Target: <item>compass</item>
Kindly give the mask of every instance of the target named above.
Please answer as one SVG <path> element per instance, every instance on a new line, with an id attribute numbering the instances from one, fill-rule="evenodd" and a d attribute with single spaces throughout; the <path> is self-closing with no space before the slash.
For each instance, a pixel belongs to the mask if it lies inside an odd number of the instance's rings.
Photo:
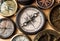
<path id="1" fill-rule="evenodd" d="M 49 17 L 49 21 L 51 25 L 56 31 L 60 31 L 60 4 L 57 4 L 57 5 L 53 7 L 50 13 Z"/>
<path id="2" fill-rule="evenodd" d="M 51 29 L 47 30 L 44 30 L 37 34 L 37 35 L 34 40 L 35 41 L 53 41 L 59 37 L 60 36 L 59 33 L 53 30 L 49 30 Z"/>
<path id="3" fill-rule="evenodd" d="M 31 41 L 31 40 L 28 36 L 24 35 L 22 35 L 18 34 L 14 36 L 11 40 L 12 41 Z"/>
<path id="4" fill-rule="evenodd" d="M 17 25 L 21 31 L 22 31 L 26 34 L 34 34 L 38 32 L 43 28 L 45 21 L 45 17 L 43 13 L 39 8 L 33 6 L 30 6 L 26 7 L 19 11 L 16 19 Z"/>
<path id="5" fill-rule="evenodd" d="M 10 37 L 14 32 L 15 29 L 13 21 L 7 18 L 2 18 L 4 19 L 0 19 L 0 38 L 1 38 L 5 39 Z"/>
<path id="6" fill-rule="evenodd" d="M 15 13 L 17 10 L 17 4 L 15 0 L 8 0 L 10 1 L 6 0 L 1 0 L 0 3 L 0 15 L 5 16 L 5 17 L 12 16 L 14 13 L 15 15 Z"/>
<path id="7" fill-rule="evenodd" d="M 51 7 L 54 3 L 54 0 L 37 0 L 37 3 L 39 7 L 43 9 L 47 9 Z"/>
<path id="8" fill-rule="evenodd" d="M 18 0 L 18 4 L 19 3 L 23 5 L 28 5 L 32 4 L 35 0 Z"/>

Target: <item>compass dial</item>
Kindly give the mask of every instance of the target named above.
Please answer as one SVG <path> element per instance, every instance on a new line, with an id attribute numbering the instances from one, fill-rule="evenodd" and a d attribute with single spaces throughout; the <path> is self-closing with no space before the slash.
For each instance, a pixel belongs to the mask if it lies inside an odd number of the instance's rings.
<path id="1" fill-rule="evenodd" d="M 60 31 L 60 4 L 56 5 L 51 11 L 49 16 L 49 20 L 51 24 L 55 30 Z"/>
<path id="2" fill-rule="evenodd" d="M 15 1 L 5 1 L 1 4 L 0 9 L 0 14 L 4 16 L 9 16 L 13 15 L 16 11 L 17 9 L 17 5 Z"/>
<path id="3" fill-rule="evenodd" d="M 30 39 L 24 35 L 17 35 L 13 37 L 11 41 L 30 41 Z"/>
<path id="4" fill-rule="evenodd" d="M 44 16 L 43 13 L 38 9 L 33 7 L 28 7 L 24 9 L 21 12 L 20 11 L 17 17 L 18 19 L 17 20 L 18 25 L 21 26 L 19 28 L 21 28 L 24 31 L 30 33 L 36 32 L 42 28 L 45 22 Z M 19 14 L 21 14 L 21 16 L 19 16 Z M 19 17 L 19 18 L 18 17 Z"/>
<path id="5" fill-rule="evenodd" d="M 53 41 L 59 37 L 60 35 L 58 32 L 51 30 L 43 30 L 45 31 L 40 31 L 42 32 L 38 33 L 34 40 L 35 41 Z"/>
<path id="6" fill-rule="evenodd" d="M 40 8 L 44 9 L 48 9 L 49 8 L 54 4 L 54 0 L 37 0 L 37 2 Z"/>
<path id="7" fill-rule="evenodd" d="M 14 26 L 13 22 L 8 19 L 0 19 L 0 34 L 1 38 L 7 38 L 12 35 L 12 34 L 14 31 Z"/>

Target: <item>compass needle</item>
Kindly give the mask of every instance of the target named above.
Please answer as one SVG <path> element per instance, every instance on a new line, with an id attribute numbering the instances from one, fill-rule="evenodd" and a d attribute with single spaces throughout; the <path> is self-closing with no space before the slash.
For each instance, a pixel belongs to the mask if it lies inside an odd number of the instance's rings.
<path id="1" fill-rule="evenodd" d="M 32 26 L 36 29 L 32 22 L 31 21 Z"/>

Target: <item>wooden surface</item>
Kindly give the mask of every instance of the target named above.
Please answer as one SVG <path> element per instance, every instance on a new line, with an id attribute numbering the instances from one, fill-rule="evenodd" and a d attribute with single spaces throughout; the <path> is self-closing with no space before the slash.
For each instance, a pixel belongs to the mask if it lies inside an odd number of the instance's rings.
<path id="1" fill-rule="evenodd" d="M 50 29 L 54 30 L 51 25 L 50 25 L 48 21 L 47 20 L 45 27 L 43 28 Z M 48 19 L 48 18 L 51 8 L 50 9 L 44 10 L 42 11 L 44 12 L 47 19 Z M 15 15 L 10 18 L 15 22 L 16 22 L 16 13 Z M 9 41 L 13 38 L 8 38 L 10 39 L 0 39 L 0 41 Z M 33 41 L 36 35 L 29 35 L 29 36 L 32 40 Z M 18 27 L 15 35 L 20 33 L 23 34 L 23 32 L 19 31 Z M 35 2 L 31 5 L 36 6 L 37 6 L 36 2 Z M 19 4 L 19 5 L 22 9 L 24 6 Z M 0 15 L 0 18 L 4 18 L 4 17 Z M 60 0 L 56 0 L 58 1 Z M 13 37 L 13 36 L 12 35 L 12 37 Z"/>

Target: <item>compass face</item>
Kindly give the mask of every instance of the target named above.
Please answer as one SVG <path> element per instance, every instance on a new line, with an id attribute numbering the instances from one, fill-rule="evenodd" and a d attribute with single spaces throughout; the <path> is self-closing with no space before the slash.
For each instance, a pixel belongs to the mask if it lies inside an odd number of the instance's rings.
<path id="1" fill-rule="evenodd" d="M 37 2 L 40 8 L 44 9 L 48 9 L 49 8 L 54 4 L 54 0 L 37 0 Z"/>
<path id="2" fill-rule="evenodd" d="M 0 11 L 1 15 L 5 16 L 9 16 L 13 15 L 16 11 L 17 9 L 17 5 L 15 1 L 4 1 L 4 2 L 0 4 Z"/>
<path id="3" fill-rule="evenodd" d="M 14 26 L 13 22 L 8 19 L 1 19 L 0 22 L 0 36 L 3 38 L 7 38 L 11 36 L 14 31 Z"/>
<path id="4" fill-rule="evenodd" d="M 23 35 L 19 35 L 15 36 L 12 40 L 13 41 L 30 41 L 29 38 Z"/>
<path id="5" fill-rule="evenodd" d="M 58 6 L 55 6 L 52 10 L 50 14 L 50 21 L 52 25 L 55 30 L 60 31 L 60 5 L 56 5 Z"/>
<path id="6" fill-rule="evenodd" d="M 51 30 L 43 30 L 45 31 L 41 31 L 41 32 L 36 35 L 38 36 L 36 36 L 34 41 L 53 41 L 59 37 L 60 35 L 58 32 Z"/>
<path id="7" fill-rule="evenodd" d="M 39 30 L 43 27 L 44 23 L 45 23 L 44 16 L 43 13 L 38 9 L 33 7 L 28 7 L 24 9 L 21 12 L 19 12 L 18 17 L 17 17 L 18 19 L 17 19 L 18 24 L 20 27 L 24 32 L 33 33 L 33 32 L 36 32 Z M 19 16 L 19 14 L 22 16 Z M 19 18 L 18 18 L 19 17 Z"/>

